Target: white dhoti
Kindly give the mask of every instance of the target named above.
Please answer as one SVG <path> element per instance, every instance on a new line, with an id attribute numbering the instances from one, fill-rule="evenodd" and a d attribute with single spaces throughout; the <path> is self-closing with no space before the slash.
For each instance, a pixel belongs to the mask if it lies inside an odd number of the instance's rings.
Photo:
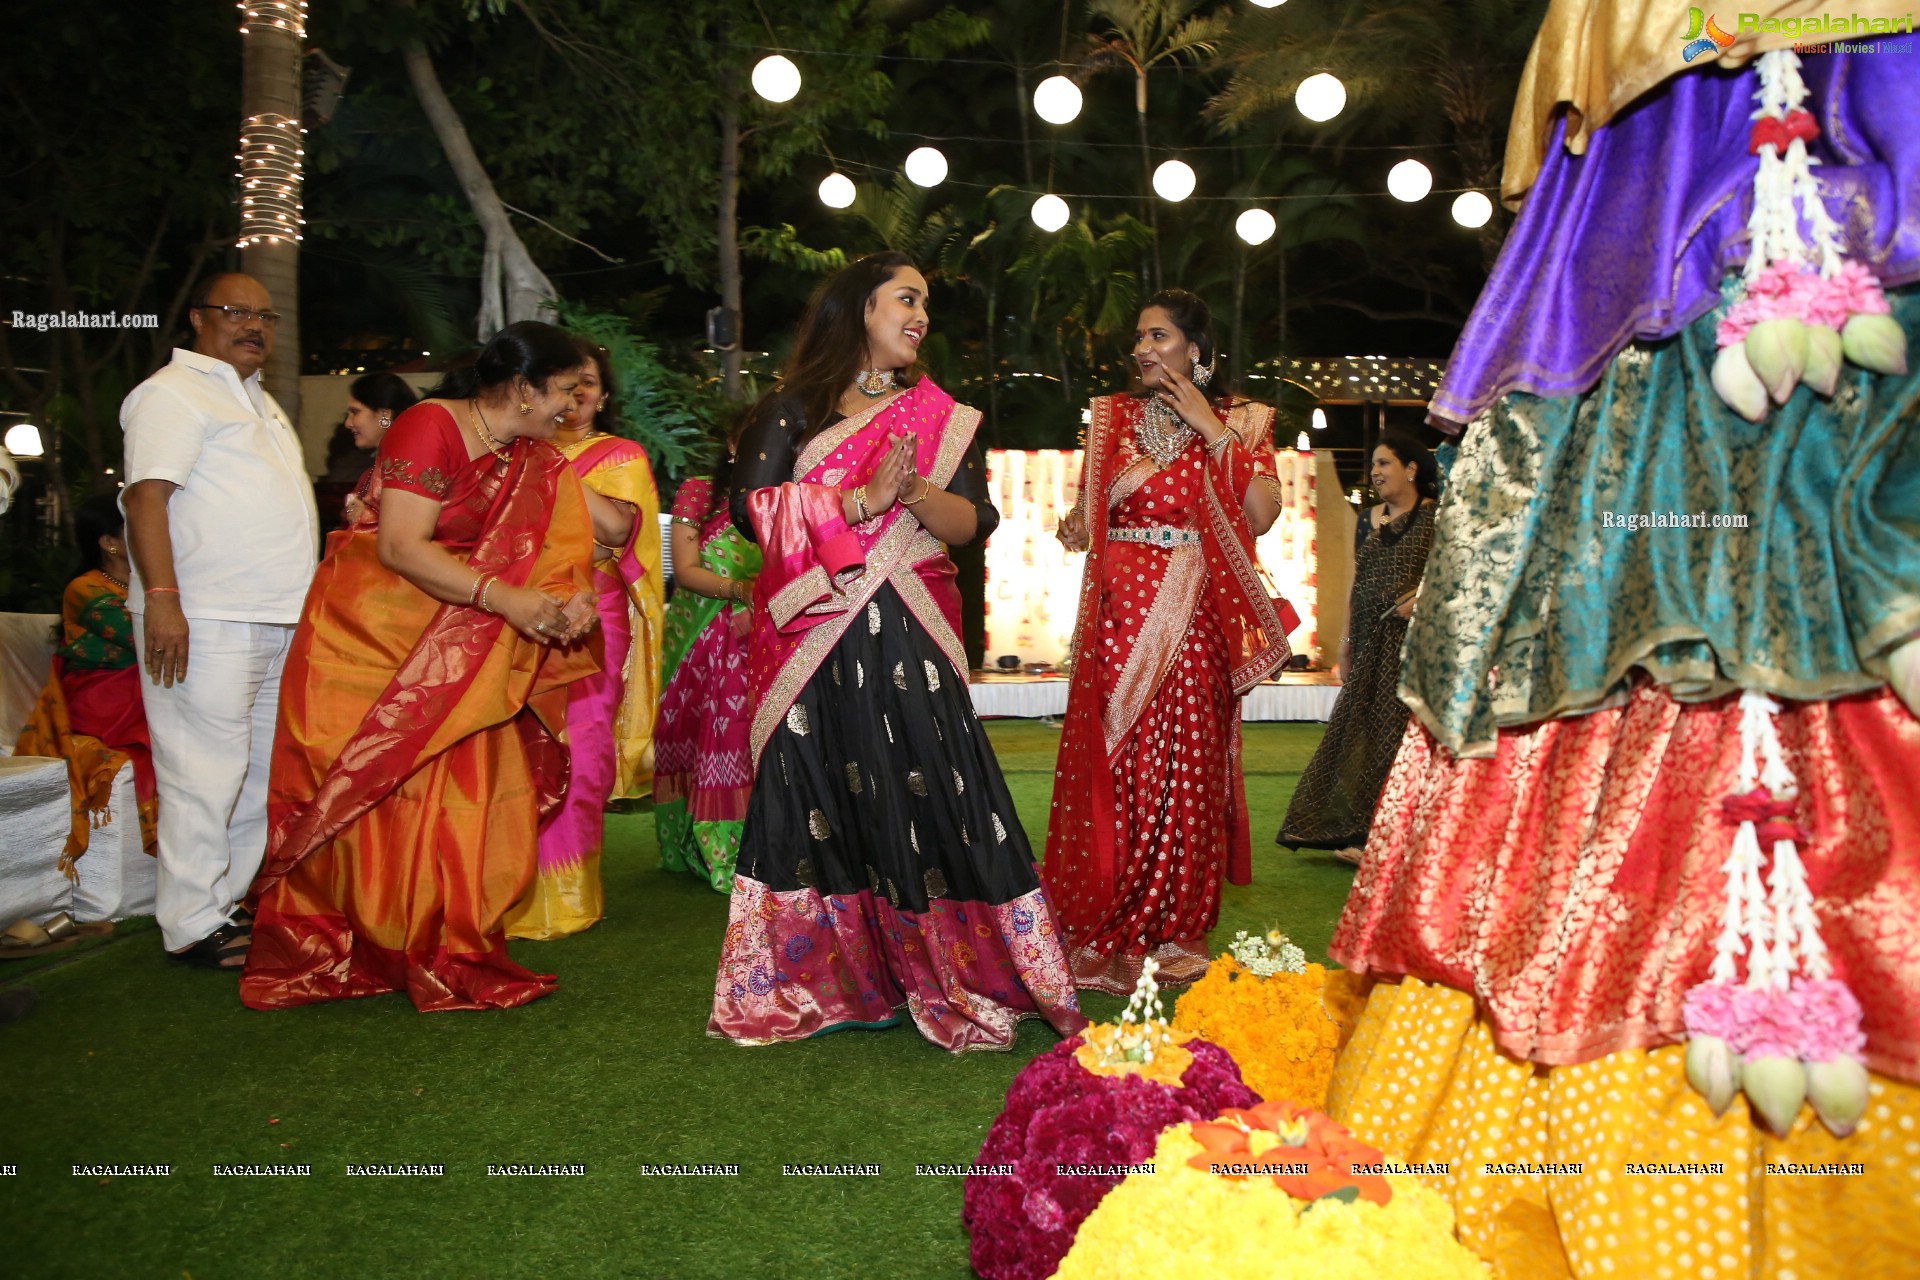
<path id="1" fill-rule="evenodd" d="M 295 630 L 294 626 L 189 618 L 188 676 L 168 689 L 143 676 L 142 690 L 158 790 L 158 877 L 155 913 L 168 951 L 183 950 L 228 923 L 236 903 L 244 898 L 263 859 L 266 840 L 268 779 L 282 671 Z M 136 652 L 144 653 L 144 616 L 135 614 Z"/>

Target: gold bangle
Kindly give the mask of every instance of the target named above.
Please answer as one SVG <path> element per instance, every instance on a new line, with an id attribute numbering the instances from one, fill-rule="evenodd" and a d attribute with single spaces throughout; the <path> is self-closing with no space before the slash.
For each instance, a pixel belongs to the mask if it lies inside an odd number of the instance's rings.
<path id="1" fill-rule="evenodd" d="M 854 500 L 859 518 L 859 523 L 867 523 L 871 518 L 867 502 L 867 486 L 863 484 L 854 491 Z"/>
<path id="2" fill-rule="evenodd" d="M 925 476 L 919 476 L 922 482 L 922 490 L 920 498 L 908 500 L 902 495 L 899 499 L 902 505 L 911 506 L 924 501 L 928 494 L 931 487 L 930 482 Z"/>

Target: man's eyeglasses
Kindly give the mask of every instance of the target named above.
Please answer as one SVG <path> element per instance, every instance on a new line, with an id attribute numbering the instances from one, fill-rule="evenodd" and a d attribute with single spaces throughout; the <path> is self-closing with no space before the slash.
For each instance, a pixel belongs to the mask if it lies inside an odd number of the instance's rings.
<path id="1" fill-rule="evenodd" d="M 276 325 L 282 317 L 281 313 L 269 310 L 259 311 L 244 307 L 214 304 L 200 304 L 189 309 L 202 309 L 219 311 L 230 321 L 236 323 L 246 323 L 257 319 L 262 323 L 269 326 Z"/>

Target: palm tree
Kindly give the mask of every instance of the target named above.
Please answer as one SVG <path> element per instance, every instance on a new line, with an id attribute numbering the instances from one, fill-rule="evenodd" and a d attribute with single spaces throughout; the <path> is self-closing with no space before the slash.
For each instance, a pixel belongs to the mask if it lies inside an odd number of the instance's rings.
<path id="1" fill-rule="evenodd" d="M 1147 222 L 1153 234 L 1153 279 L 1149 283 L 1157 288 L 1162 278 L 1157 215 L 1151 184 L 1152 165 L 1148 134 L 1148 72 L 1159 63 L 1185 61 L 1198 65 L 1215 55 L 1230 26 L 1224 14 L 1194 15 L 1209 0 L 1090 0 L 1089 12 L 1105 23 L 1105 30 L 1090 35 L 1089 70 L 1125 69 L 1132 72 L 1135 83 L 1135 105 Z"/>

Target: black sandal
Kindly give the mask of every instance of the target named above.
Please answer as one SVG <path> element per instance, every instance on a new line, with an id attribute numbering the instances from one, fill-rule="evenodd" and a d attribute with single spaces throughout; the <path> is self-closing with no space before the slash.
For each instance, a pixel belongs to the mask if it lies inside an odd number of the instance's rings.
<path id="1" fill-rule="evenodd" d="M 184 950 L 169 954 L 174 963 L 228 972 L 236 972 L 244 967 L 246 953 L 251 941 L 250 929 L 228 923 Z M 237 958 L 240 964 L 229 964 L 223 962 Z"/>

